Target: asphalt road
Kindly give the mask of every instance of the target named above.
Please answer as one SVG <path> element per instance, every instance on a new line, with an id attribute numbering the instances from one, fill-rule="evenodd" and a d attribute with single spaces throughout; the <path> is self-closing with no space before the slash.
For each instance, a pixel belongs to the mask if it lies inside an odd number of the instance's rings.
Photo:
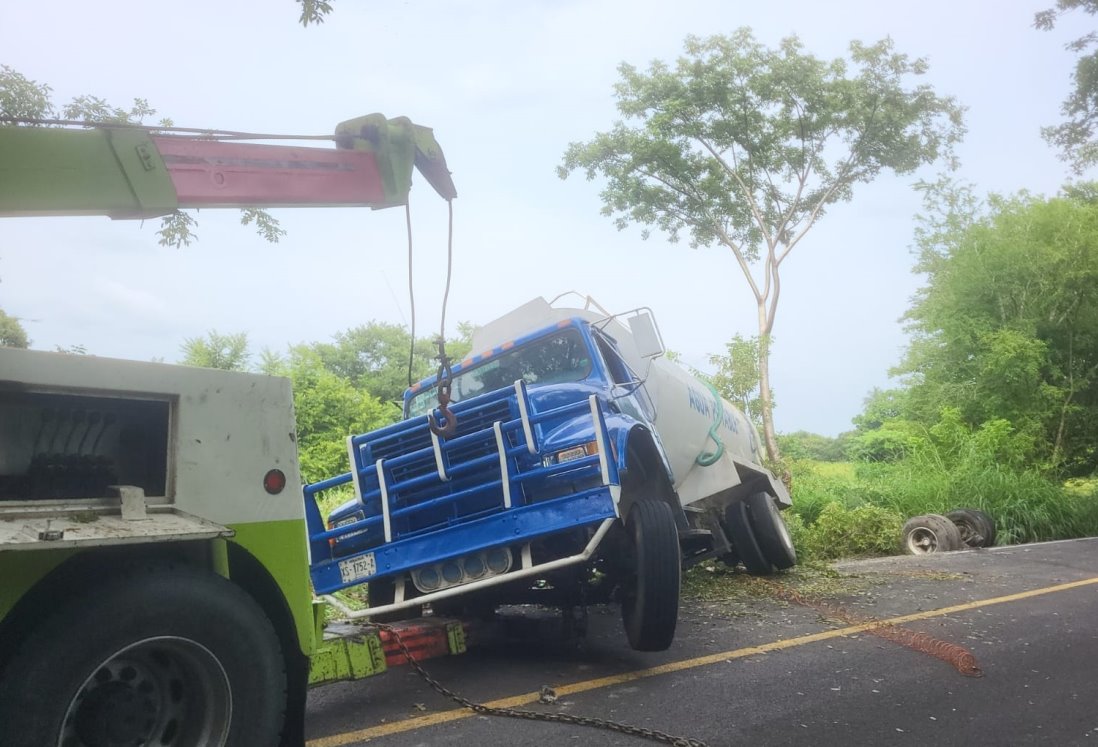
<path id="1" fill-rule="evenodd" d="M 966 678 L 941 659 L 893 643 L 803 606 L 777 600 L 685 602 L 673 648 L 655 655 L 629 650 L 615 609 L 593 609 L 583 643 L 528 636 L 425 663 L 430 674 L 469 699 L 542 712 L 602 718 L 701 741 L 709 745 L 1098 745 L 1098 538 L 929 556 L 884 559 L 836 566 L 845 577 L 841 602 L 851 616 L 901 621 L 903 627 L 965 648 L 975 656 L 983 676 Z M 646 740 L 601 729 L 476 715 L 433 692 L 405 666 L 371 679 L 322 687 L 310 693 L 306 716 L 308 747 L 355 745 L 642 745 Z M 538 703 L 538 692 L 544 685 L 554 688 L 556 703 Z"/>

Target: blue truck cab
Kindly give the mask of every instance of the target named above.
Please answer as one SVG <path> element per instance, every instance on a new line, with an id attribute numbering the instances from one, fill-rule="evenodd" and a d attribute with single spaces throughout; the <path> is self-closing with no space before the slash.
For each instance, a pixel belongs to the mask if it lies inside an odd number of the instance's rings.
<path id="1" fill-rule="evenodd" d="M 473 594 L 481 607 L 546 597 L 563 604 L 606 600 L 616 590 L 631 606 L 626 624 L 632 646 L 642 649 L 662 649 L 670 645 L 677 616 L 680 560 L 677 526 L 685 520 L 666 479 L 663 490 L 637 496 L 624 489 L 639 458 L 661 461 L 654 434 L 645 421 L 646 399 L 614 340 L 584 319 L 566 319 L 473 356 L 452 367 L 451 396 L 456 430 L 449 439 L 435 434 L 429 424 L 439 418 L 436 381 L 430 378 L 408 389 L 404 400 L 405 421 L 348 439 L 352 471 L 306 487 L 314 588 L 322 595 L 367 581 L 374 615 L 417 609 L 426 602 L 447 609 L 446 601 Z M 314 496 L 349 482 L 355 494 L 323 522 Z M 647 465 L 656 474 L 667 474 L 666 463 Z M 638 561 L 652 577 L 637 579 Z M 638 541 L 651 552 L 637 553 Z"/>
<path id="2" fill-rule="evenodd" d="M 347 440 L 351 471 L 305 487 L 312 581 L 318 595 L 368 583 L 370 608 L 360 614 L 380 622 L 419 613 L 428 603 L 436 613 L 488 612 L 500 605 L 530 602 L 568 606 L 619 600 L 629 644 L 637 650 L 664 650 L 674 640 L 682 566 L 709 556 L 737 562 L 775 537 L 793 551 L 776 511 L 788 503 L 788 494 L 759 463 L 758 437 L 745 417 L 667 359 L 650 313 L 631 311 L 627 328 L 618 317 L 582 310 L 553 309 L 541 299 L 487 326 L 479 338 L 493 342 L 465 360 L 452 367 L 449 406 L 457 428 L 447 436 L 438 432 L 447 418 L 439 409 L 437 381 L 433 376 L 406 390 L 403 421 Z M 350 485 L 353 496 L 324 519 L 317 496 Z M 753 503 L 759 536 L 749 536 Z"/>

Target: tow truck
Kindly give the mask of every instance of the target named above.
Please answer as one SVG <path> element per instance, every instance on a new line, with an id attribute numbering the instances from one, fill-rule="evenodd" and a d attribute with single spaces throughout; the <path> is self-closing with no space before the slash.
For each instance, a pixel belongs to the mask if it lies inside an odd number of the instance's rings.
<path id="1" fill-rule="evenodd" d="M 172 746 L 301 744 L 307 687 L 377 674 L 398 660 L 392 634 L 367 625 L 325 630 L 327 606 L 312 595 L 291 386 L 284 378 L 49 352 L 0 348 L 0 742 L 15 747 L 155 744 Z M 185 208 L 304 206 L 359 206 L 382 209 L 406 204 L 414 168 L 448 201 L 457 196 L 443 155 L 429 128 L 375 114 L 341 123 L 333 136 L 336 148 L 304 147 L 241 141 L 241 133 L 169 130 L 120 125 L 0 126 L 0 216 L 104 215 L 117 219 L 147 219 Z M 418 658 L 464 650 L 466 629 L 460 622 L 437 620 L 405 622 L 402 637 Z"/>
<path id="2" fill-rule="evenodd" d="M 666 360 L 652 314 L 643 310 L 615 316 L 600 308 L 562 309 L 540 299 L 477 331 L 473 356 L 408 389 L 403 422 L 346 440 L 351 471 L 301 488 L 291 390 L 283 378 L 39 351 L 0 349 L 0 733 L 8 745 L 300 745 L 306 690 L 327 682 L 371 676 L 402 660 L 400 640 L 418 658 L 462 652 L 499 604 L 529 601 L 567 606 L 617 599 L 630 645 L 643 651 L 668 648 L 675 633 L 681 567 L 714 556 L 764 574 L 796 562 L 778 511 L 790 504 L 787 491 L 762 465 L 755 428 L 716 392 Z M 414 168 L 448 201 L 457 196 L 440 148 L 428 128 L 371 114 L 337 126 L 334 149 L 241 142 L 241 133 L 193 132 L 123 126 L 61 127 L 0 126 L 0 216 L 103 215 L 146 219 L 190 207 L 363 206 L 379 209 L 406 204 Z M 325 626 L 335 591 L 366 585 L 370 592 L 367 610 L 339 609 L 350 622 Z M 347 504 L 324 517 L 320 496 L 349 490 Z"/>

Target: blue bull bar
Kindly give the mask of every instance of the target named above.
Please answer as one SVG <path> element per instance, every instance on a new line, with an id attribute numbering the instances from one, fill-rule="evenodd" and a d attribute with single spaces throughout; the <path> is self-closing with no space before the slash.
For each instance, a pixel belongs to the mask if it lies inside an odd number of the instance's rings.
<path id="1" fill-rule="evenodd" d="M 438 438 L 429 428 L 431 415 L 347 438 L 352 471 L 304 487 L 313 586 L 320 595 L 382 578 L 394 577 L 397 601 L 369 612 L 412 606 L 404 597 L 405 572 L 499 548 L 518 560 L 503 573 L 417 596 L 414 605 L 518 578 L 591 557 L 596 541 L 579 554 L 534 565 L 529 546 L 533 539 L 586 526 L 600 539 L 618 514 L 619 478 L 603 411 L 596 395 L 542 412 L 533 412 L 523 381 L 509 387 L 452 405 L 459 426 L 454 438 Z M 358 518 L 330 528 L 326 527 L 316 499 L 323 492 L 345 484 L 353 484 Z M 576 437 L 545 444 L 543 436 L 563 424 Z M 567 462 L 556 458 L 567 453 Z"/>

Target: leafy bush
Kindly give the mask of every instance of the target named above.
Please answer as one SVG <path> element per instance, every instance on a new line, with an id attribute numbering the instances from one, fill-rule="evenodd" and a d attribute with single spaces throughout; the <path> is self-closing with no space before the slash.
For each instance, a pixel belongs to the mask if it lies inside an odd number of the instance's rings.
<path id="1" fill-rule="evenodd" d="M 852 459 L 870 462 L 897 461 L 910 456 L 925 448 L 927 444 L 924 427 L 903 419 L 897 419 L 886 422 L 877 428 L 857 432 L 848 439 L 847 454 Z"/>
<path id="2" fill-rule="evenodd" d="M 810 526 L 797 526 L 800 522 L 799 515 L 787 522 L 801 557 L 806 560 L 831 560 L 841 558 L 875 556 L 893 554 L 897 551 L 903 517 L 895 511 L 869 504 L 850 509 L 837 502 L 833 502 L 824 506 L 816 521 Z"/>
<path id="3" fill-rule="evenodd" d="M 838 462 L 844 459 L 844 444 L 842 439 L 825 436 L 805 431 L 798 431 L 787 434 L 778 434 L 777 438 L 781 454 L 788 459 L 810 459 L 831 462 Z"/>
<path id="4" fill-rule="evenodd" d="M 806 525 L 815 522 L 825 506 L 835 502 L 845 505 L 849 496 L 857 494 L 858 486 L 853 465 L 848 463 L 837 463 L 815 462 L 804 460 L 790 462 L 792 481 L 793 509 L 784 513 L 787 518 L 791 512 L 798 515 Z"/>

